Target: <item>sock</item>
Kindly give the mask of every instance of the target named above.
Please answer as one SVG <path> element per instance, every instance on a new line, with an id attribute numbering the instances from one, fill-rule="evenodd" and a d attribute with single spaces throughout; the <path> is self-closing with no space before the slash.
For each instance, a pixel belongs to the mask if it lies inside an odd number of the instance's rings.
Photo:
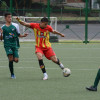
<path id="1" fill-rule="evenodd" d="M 9 68 L 11 75 L 14 75 L 13 63 L 13 61 L 9 61 Z"/>
<path id="2" fill-rule="evenodd" d="M 47 73 L 42 73 L 45 75 L 43 76 L 48 76 Z"/>
<path id="3" fill-rule="evenodd" d="M 59 68 L 64 69 L 64 67 L 62 63 L 60 63 L 60 61 L 57 57 L 58 62 L 57 60 L 57 64 L 61 67 Z"/>
<path id="4" fill-rule="evenodd" d="M 57 64 L 60 65 L 60 61 L 57 57 Z"/>
<path id="5" fill-rule="evenodd" d="M 43 73 L 46 73 L 45 66 L 42 59 L 40 61 L 39 59 L 39 64 L 41 69 Z"/>
<path id="6" fill-rule="evenodd" d="M 64 69 L 64 65 L 62 63 L 59 65 L 61 69 Z"/>
<path id="7" fill-rule="evenodd" d="M 92 87 L 97 87 L 100 79 L 100 69 L 99 69 L 96 77 L 94 82 L 94 86 Z"/>

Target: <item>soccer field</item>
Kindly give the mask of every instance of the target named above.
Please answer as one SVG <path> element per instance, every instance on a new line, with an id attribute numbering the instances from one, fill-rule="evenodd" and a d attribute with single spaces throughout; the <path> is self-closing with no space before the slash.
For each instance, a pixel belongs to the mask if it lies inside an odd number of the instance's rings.
<path id="1" fill-rule="evenodd" d="M 35 48 L 34 49 L 35 44 L 33 43 L 21 43 L 21 47 L 19 50 L 19 54 L 20 56 L 18 65 L 14 63 L 14 64 L 16 79 L 10 79 L 10 75 L 8 67 L 8 60 L 5 53 L 2 42 L 1 44 L 0 42 L 0 100 L 100 100 L 100 84 L 98 87 L 98 91 L 96 92 L 90 92 L 85 89 L 86 85 L 87 86 L 93 85 L 94 80 L 98 69 L 100 65 L 100 44 L 98 43 L 91 44 L 75 43 L 77 44 L 71 43 L 58 43 L 52 44 L 53 49 L 55 52 L 57 56 L 64 65 L 66 67 L 70 68 L 72 73 L 69 77 L 63 77 L 62 72 L 62 70 L 55 64 L 48 60 L 44 57 L 44 61 L 49 77 L 49 79 L 45 81 L 42 80 L 43 75 L 39 67 L 37 59 L 35 53 L 34 54 Z"/>

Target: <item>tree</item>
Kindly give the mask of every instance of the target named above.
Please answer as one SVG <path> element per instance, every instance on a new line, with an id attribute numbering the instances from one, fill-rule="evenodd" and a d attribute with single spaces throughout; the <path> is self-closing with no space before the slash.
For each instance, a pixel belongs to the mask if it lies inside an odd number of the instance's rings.
<path id="1" fill-rule="evenodd" d="M 0 9 L 1 8 L 2 9 L 6 9 L 7 7 L 7 3 L 4 1 L 2 1 Z"/>
<path id="2" fill-rule="evenodd" d="M 13 5 L 13 7 L 16 7 L 16 9 L 20 9 L 18 8 L 22 9 L 25 8 L 29 8 L 27 9 L 31 8 L 32 2 L 32 0 L 14 0 Z"/>
<path id="3" fill-rule="evenodd" d="M 82 0 L 84 2 L 87 0 Z"/>

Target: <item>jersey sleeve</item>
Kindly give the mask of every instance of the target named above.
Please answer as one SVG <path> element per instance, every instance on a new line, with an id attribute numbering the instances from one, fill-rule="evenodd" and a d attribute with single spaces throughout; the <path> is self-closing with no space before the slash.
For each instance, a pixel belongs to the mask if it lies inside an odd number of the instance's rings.
<path id="1" fill-rule="evenodd" d="M 16 30 L 19 35 L 20 35 L 19 25 L 17 24 Z"/>
<path id="2" fill-rule="evenodd" d="M 13 24 L 16 28 L 16 31 L 19 36 L 20 34 L 19 25 L 15 23 L 12 23 L 12 26 Z"/>
<path id="3" fill-rule="evenodd" d="M 51 32 L 53 32 L 53 28 L 50 26 L 49 25 L 48 30 Z"/>
<path id="4" fill-rule="evenodd" d="M 34 28 L 36 24 L 37 23 L 30 23 L 30 26 L 33 30 Z"/>

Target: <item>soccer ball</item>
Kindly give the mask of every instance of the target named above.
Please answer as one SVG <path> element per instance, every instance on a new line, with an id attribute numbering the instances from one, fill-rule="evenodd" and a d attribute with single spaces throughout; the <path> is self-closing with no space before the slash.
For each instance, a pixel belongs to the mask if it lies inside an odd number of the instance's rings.
<path id="1" fill-rule="evenodd" d="M 68 68 L 64 68 L 63 71 L 63 75 L 64 77 L 68 77 L 71 73 L 71 70 Z"/>

